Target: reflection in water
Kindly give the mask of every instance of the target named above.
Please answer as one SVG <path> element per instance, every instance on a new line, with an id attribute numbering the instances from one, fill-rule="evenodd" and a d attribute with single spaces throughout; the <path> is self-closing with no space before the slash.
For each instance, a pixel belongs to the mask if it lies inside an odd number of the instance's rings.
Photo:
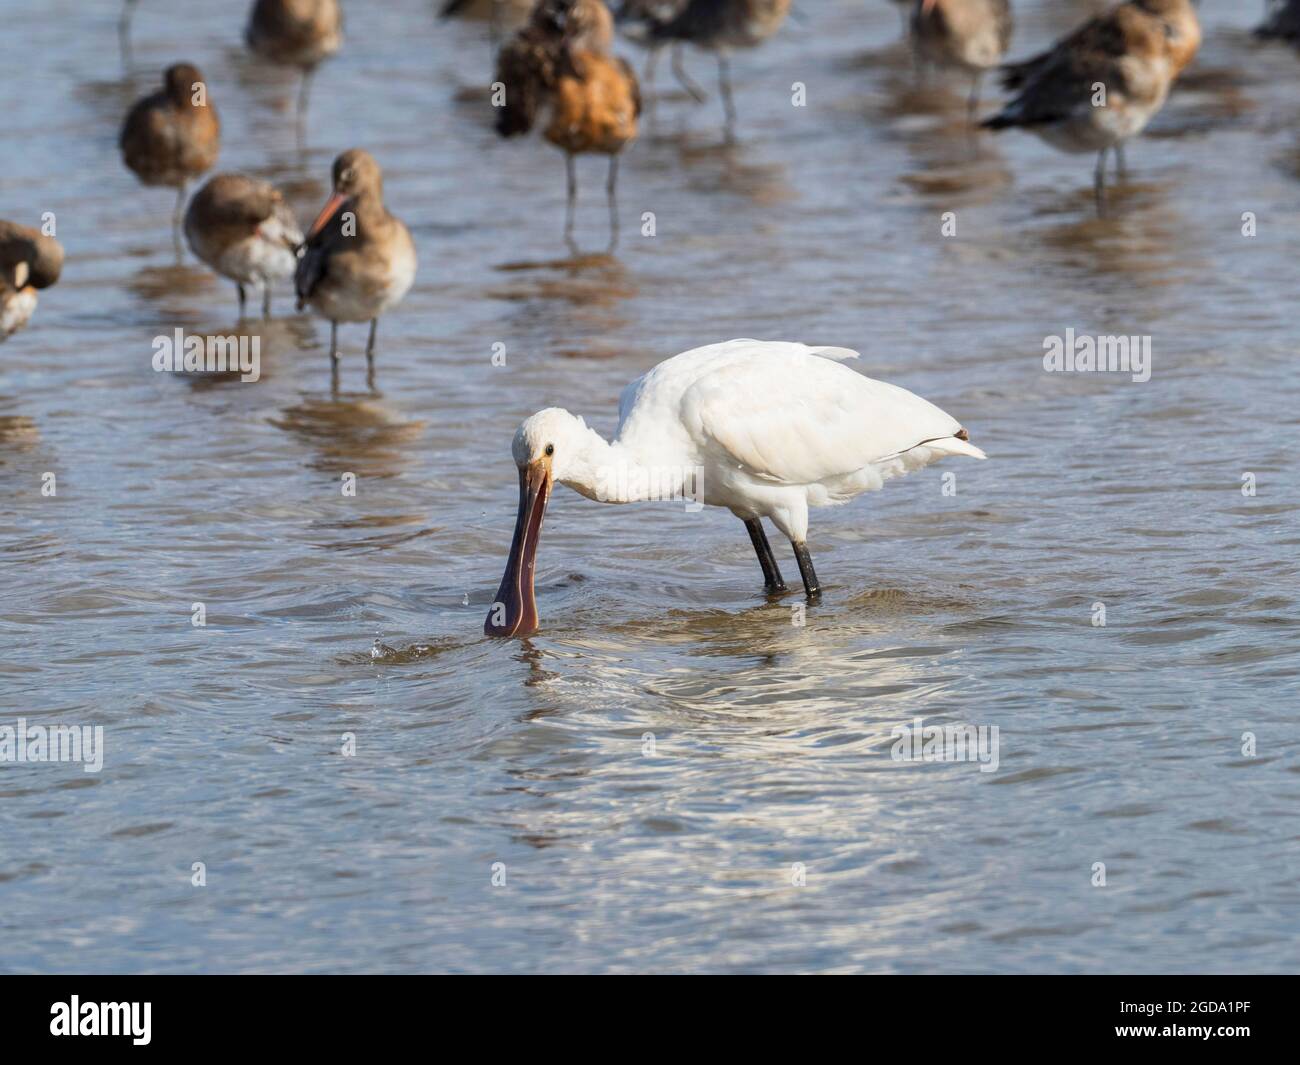
<path id="1" fill-rule="evenodd" d="M 1093 198 L 1088 188 L 1045 190 L 1024 201 L 1029 216 L 1042 220 L 1067 215 L 1067 220 L 1044 225 L 1026 225 L 1021 237 L 1034 243 L 1035 253 L 1057 268 L 1094 279 L 1109 288 L 1124 288 L 1138 281 L 1145 291 L 1163 286 L 1202 264 L 1195 227 L 1188 227 L 1168 198 L 1168 189 L 1163 183 L 1134 181 L 1130 173 L 1130 180 L 1117 182 L 1107 190 L 1109 213 L 1101 218 L 1090 212 Z"/>
<path id="2" fill-rule="evenodd" d="M 1173 91 L 1185 106 L 1178 108 L 1172 117 L 1167 117 L 1143 133 L 1143 137 L 1153 139 L 1211 133 L 1218 129 L 1232 129 L 1246 122 L 1253 122 L 1260 107 L 1252 88 L 1260 79 L 1260 75 L 1237 66 L 1218 66 L 1201 58 L 1181 75 Z"/>
<path id="3" fill-rule="evenodd" d="M 962 206 L 992 202 L 1006 195 L 1015 179 L 993 137 L 972 127 L 966 117 L 965 102 L 943 101 L 939 119 L 925 128 L 908 132 L 904 142 L 915 164 L 902 179 L 912 191 L 946 211 Z"/>
<path id="4" fill-rule="evenodd" d="M 743 197 L 757 205 L 770 206 L 786 203 L 794 199 L 796 194 L 789 182 L 788 166 L 779 162 L 746 162 L 747 150 L 743 142 L 734 144 L 700 144 L 685 135 L 677 139 L 676 164 L 683 169 L 686 187 L 713 194 L 719 190 Z"/>
<path id="5" fill-rule="evenodd" d="M 639 287 L 622 261 L 612 255 L 584 255 L 562 260 L 506 263 L 496 268 L 510 277 L 509 283 L 492 287 L 490 297 L 515 305 L 507 317 L 511 333 L 518 336 L 531 348 L 543 340 L 561 356 L 579 358 L 608 358 L 620 354 L 620 346 L 609 338 L 619 336 L 627 327 L 629 318 L 618 310 L 623 303 L 636 298 Z"/>
<path id="6" fill-rule="evenodd" d="M 11 567 L 20 564 L 31 567 L 56 561 L 65 549 L 63 533 L 56 528 L 16 519 L 8 500 L 27 498 L 43 501 L 48 507 L 54 498 L 42 494 L 49 488 L 58 489 L 58 481 L 50 482 L 47 475 L 52 472 L 61 477 L 66 469 L 57 461 L 57 457 L 44 443 L 38 424 L 29 416 L 5 412 L 14 403 L 8 396 L 0 397 L 0 435 L 0 499 L 7 500 L 0 514 L 0 567 Z M 0 627 L 13 634 L 20 630 L 14 627 L 16 615 L 31 609 L 31 603 L 14 600 L 5 603 L 11 612 L 0 620 Z M 10 684 L 7 674 L 14 671 L 7 667 L 10 654 L 0 654 L 0 691 Z M 23 627 L 39 628 L 39 615 L 23 621 Z"/>
<path id="7" fill-rule="evenodd" d="M 563 675 L 559 672 L 543 668 L 543 663 L 548 657 L 547 653 L 537 646 L 531 637 L 524 637 L 517 641 L 518 647 L 512 656 L 517 661 L 527 665 L 528 669 L 524 684 L 527 688 L 544 687 L 550 682 L 560 680 Z M 532 704 L 523 715 L 522 720 L 536 721 L 557 711 Z"/>
<path id="8" fill-rule="evenodd" d="M 312 454 L 308 466 L 335 479 L 345 473 L 356 473 L 358 480 L 364 477 L 389 478 L 397 476 L 411 460 L 411 451 L 423 435 L 426 422 L 402 416 L 377 398 L 344 395 L 329 399 L 305 398 L 271 419 L 271 424 L 290 433 L 307 446 Z"/>
<path id="9" fill-rule="evenodd" d="M 196 297 L 205 296 L 219 284 L 224 286 L 226 282 L 204 267 L 182 263 L 165 265 L 150 265 L 142 267 L 127 281 L 127 288 L 141 300 L 156 305 L 160 316 L 177 319 L 193 317 Z"/>
<path id="10" fill-rule="evenodd" d="M 281 364 L 291 364 L 296 375 L 298 352 L 312 344 L 314 337 L 313 323 L 305 316 L 299 316 L 269 319 L 249 318 L 238 320 L 227 326 L 218 327 L 211 323 L 194 323 L 188 332 L 205 337 L 218 337 L 251 351 L 255 342 L 257 355 L 255 369 L 258 381 L 244 381 L 242 371 L 202 373 L 186 373 L 182 375 L 196 392 L 233 385 L 253 387 L 259 382 L 273 378 Z"/>
<path id="11" fill-rule="evenodd" d="M 36 422 L 28 416 L 0 414 L 0 465 L 5 464 L 7 453 L 19 453 L 31 451 L 40 444 L 41 437 Z M 9 402 L 0 396 L 0 407 Z"/>
<path id="12" fill-rule="evenodd" d="M 160 76 L 160 71 L 139 71 L 113 79 L 101 79 L 76 83 L 72 91 L 82 106 L 88 108 L 103 127 L 116 133 L 130 108 L 142 95 L 156 87 Z"/>

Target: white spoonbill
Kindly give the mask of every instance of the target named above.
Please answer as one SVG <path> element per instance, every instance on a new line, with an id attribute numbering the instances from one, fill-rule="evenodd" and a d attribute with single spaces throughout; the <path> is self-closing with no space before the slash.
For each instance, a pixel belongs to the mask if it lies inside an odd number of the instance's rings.
<path id="1" fill-rule="evenodd" d="M 807 595 L 813 599 L 821 592 L 806 542 L 809 506 L 837 505 L 883 485 L 884 481 L 954 453 L 984 459 L 958 421 L 927 401 L 899 387 L 862 376 L 837 360 L 859 357 L 848 349 L 742 339 L 688 350 L 661 363 L 623 389 L 615 440 L 608 442 L 569 411 L 550 407 L 523 421 L 511 446 L 518 469 L 520 493 L 516 526 L 505 573 L 484 627 L 488 635 L 508 637 L 537 631 L 534 567 L 542 520 L 553 483 L 557 481 L 594 500 L 613 504 L 690 495 L 707 505 L 725 507 L 744 522 L 759 559 L 769 594 L 786 590 L 762 526 L 766 517 L 791 541 Z"/>

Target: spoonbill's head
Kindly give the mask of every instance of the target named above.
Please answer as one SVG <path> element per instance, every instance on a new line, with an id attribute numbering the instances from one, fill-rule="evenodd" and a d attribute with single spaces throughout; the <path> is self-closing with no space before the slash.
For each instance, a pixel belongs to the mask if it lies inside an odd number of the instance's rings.
<path id="1" fill-rule="evenodd" d="M 511 450 L 519 472 L 519 502 L 515 530 L 505 572 L 484 626 L 486 635 L 505 637 L 528 634 L 537 631 L 538 618 L 534 588 L 534 566 L 543 517 L 555 481 L 571 482 L 579 478 L 585 465 L 584 456 L 591 432 L 580 418 L 558 408 L 548 408 L 526 419 L 515 434 Z"/>

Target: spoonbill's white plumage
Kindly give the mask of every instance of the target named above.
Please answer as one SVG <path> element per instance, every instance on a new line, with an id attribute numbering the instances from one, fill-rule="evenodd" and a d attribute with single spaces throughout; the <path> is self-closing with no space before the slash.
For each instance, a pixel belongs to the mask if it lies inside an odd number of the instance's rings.
<path id="1" fill-rule="evenodd" d="M 520 477 L 520 500 L 514 539 L 504 578 L 484 628 L 489 635 L 513 636 L 537 629 L 533 571 L 543 514 L 554 481 L 601 502 L 624 503 L 689 494 L 706 505 L 725 507 L 745 522 L 771 592 L 786 589 L 760 522 L 766 517 L 792 542 L 807 595 L 816 596 L 820 590 L 806 544 L 809 507 L 836 505 L 883 486 L 885 481 L 951 454 L 984 459 L 958 421 L 929 402 L 897 386 L 866 378 L 842 363 L 858 354 L 848 349 L 742 339 L 693 349 L 666 360 L 627 386 L 621 395 L 619 424 L 613 441 L 605 441 L 578 416 L 549 407 L 522 422 L 511 446 Z"/>

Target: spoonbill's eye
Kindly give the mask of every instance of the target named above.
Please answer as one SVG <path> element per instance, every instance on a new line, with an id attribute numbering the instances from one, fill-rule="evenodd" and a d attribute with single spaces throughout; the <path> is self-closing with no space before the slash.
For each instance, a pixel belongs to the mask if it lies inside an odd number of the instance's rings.
<path id="1" fill-rule="evenodd" d="M 545 456 L 552 456 L 554 452 L 554 444 L 547 444 L 545 450 Z"/>

